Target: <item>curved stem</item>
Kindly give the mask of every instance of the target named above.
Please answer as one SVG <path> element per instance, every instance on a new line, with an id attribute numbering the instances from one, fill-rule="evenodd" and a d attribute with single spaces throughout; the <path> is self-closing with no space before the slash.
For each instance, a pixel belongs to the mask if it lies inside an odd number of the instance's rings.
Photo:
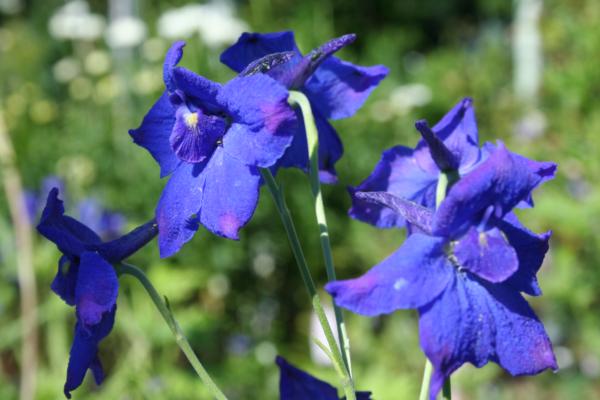
<path id="1" fill-rule="evenodd" d="M 321 246 L 329 283 L 336 280 L 336 276 L 329 235 L 327 222 L 321 189 L 319 174 L 318 147 L 318 134 L 309 100 L 300 92 L 290 91 L 288 102 L 292 105 L 298 105 L 302 111 L 307 139 L 310 164 L 309 171 L 309 177 L 314 203 L 316 217 L 319 228 Z M 350 344 L 345 325 L 342 310 L 332 301 L 335 315 L 339 341 L 344 364 L 350 376 L 352 375 L 350 353 Z"/>
<path id="2" fill-rule="evenodd" d="M 179 325 L 173 315 L 167 302 L 163 300 L 143 271 L 137 267 L 129 264 L 121 263 L 115 266 L 118 275 L 127 274 L 137 279 L 143 286 L 172 332 L 178 345 L 196 372 L 199 377 L 209 390 L 214 398 L 218 400 L 228 400 L 212 379 L 197 357 Z"/>
<path id="3" fill-rule="evenodd" d="M 33 266 L 33 259 L 32 229 L 25 205 L 25 198 L 20 175 L 15 162 L 15 153 L 3 119 L 2 111 L 0 108 L 0 163 L 3 179 L 4 188 L 13 225 L 15 238 L 17 273 L 20 294 L 21 326 L 22 335 L 21 356 L 20 400 L 31 400 L 35 397 L 38 356 L 37 295 L 35 276 Z"/>
<path id="4" fill-rule="evenodd" d="M 268 169 L 261 169 L 262 176 L 273 198 L 285 229 L 293 253 L 305 286 L 311 299 L 312 305 L 321 325 L 332 355 L 332 361 L 342 380 L 342 384 L 347 400 L 355 400 L 356 398 L 352 379 L 345 366 L 342 355 L 338 347 L 322 306 L 313 280 L 309 269 L 291 216 L 281 189 Z"/>

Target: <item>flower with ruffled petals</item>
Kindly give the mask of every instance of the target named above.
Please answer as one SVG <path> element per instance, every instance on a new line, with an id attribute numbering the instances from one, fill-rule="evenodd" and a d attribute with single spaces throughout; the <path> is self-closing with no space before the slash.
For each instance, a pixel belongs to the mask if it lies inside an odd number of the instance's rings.
<path id="1" fill-rule="evenodd" d="M 340 119 L 352 116 L 364 103 L 372 91 L 388 73 L 388 69 L 381 65 L 367 67 L 354 65 L 331 55 L 357 39 L 353 33 L 333 39 L 303 56 L 296 45 L 293 32 L 285 31 L 265 34 L 255 33 L 243 33 L 236 43 L 222 53 L 221 61 L 228 66 L 242 75 L 250 75 L 261 73 L 271 76 L 291 90 L 302 91 L 310 100 L 319 136 L 319 159 L 321 180 L 326 183 L 334 183 L 337 179 L 334 164 L 341 158 L 343 151 L 342 143 L 333 127 L 329 124 L 328 119 Z M 304 128 L 300 126 L 294 136 L 294 142 L 277 165 L 279 167 L 297 167 L 308 171 L 308 149 Z"/>
<path id="2" fill-rule="evenodd" d="M 282 85 L 266 75 L 240 76 L 223 85 L 208 80 L 178 65 L 183 53 L 184 42 L 175 42 L 168 52 L 164 64 L 164 79 L 166 90 L 144 118 L 140 128 L 129 131 L 135 143 L 147 149 L 160 165 L 162 177 L 171 175 L 157 206 L 156 217 L 159 228 L 159 248 L 162 257 L 170 256 L 178 251 L 184 243 L 190 240 L 201 224 L 214 233 L 230 239 L 238 239 L 240 229 L 249 221 L 257 205 L 261 178 L 259 169 L 273 166 L 290 146 L 297 121 L 294 112 L 287 103 L 288 92 Z"/>
<path id="3" fill-rule="evenodd" d="M 278 355 L 276 362 L 280 370 L 280 400 L 304 400 L 308 399 L 315 400 L 341 400 L 338 396 L 337 391 L 334 387 L 327 383 L 318 379 L 290 364 L 283 358 Z M 356 392 L 356 396 L 357 400 L 371 400 L 371 392 Z"/>
<path id="4" fill-rule="evenodd" d="M 49 240 L 53 242 L 63 254 L 59 261 L 57 274 L 51 285 L 52 290 L 69 305 L 75 307 L 77 320 L 64 389 L 67 398 L 71 397 L 70 392 L 80 386 L 89 368 L 98 384 L 102 382 L 104 374 L 98 355 L 98 343 L 109 334 L 114 324 L 118 291 L 118 277 L 111 263 L 117 263 L 128 257 L 149 242 L 157 233 L 156 224 L 152 221 L 119 238 L 109 242 L 103 242 L 95 232 L 80 222 L 64 214 L 63 202 L 58 198 L 58 189 L 52 189 L 48 195 L 47 203 L 38 226 L 38 231 Z"/>
<path id="5" fill-rule="evenodd" d="M 531 193 L 538 185 L 554 176 L 556 165 L 548 162 L 536 162 L 510 152 L 501 143 L 496 147 L 488 146 L 489 156 L 450 188 L 436 211 L 387 192 L 358 192 L 357 198 L 385 207 L 416 228 L 397 251 L 359 278 L 331 283 L 325 287 L 338 305 L 360 314 L 372 316 L 415 307 L 419 313 L 420 345 L 435 368 L 429 391 L 433 400 L 446 378 L 467 361 L 480 368 L 489 361 L 496 362 L 513 375 L 527 375 L 536 374 L 548 368 L 556 370 L 557 366 L 550 341 L 541 323 L 520 292 L 535 295 L 541 295 L 536 276 L 548 247 L 550 232 L 540 235 L 530 232 L 519 223 L 512 211 L 517 204 L 530 198 Z"/>

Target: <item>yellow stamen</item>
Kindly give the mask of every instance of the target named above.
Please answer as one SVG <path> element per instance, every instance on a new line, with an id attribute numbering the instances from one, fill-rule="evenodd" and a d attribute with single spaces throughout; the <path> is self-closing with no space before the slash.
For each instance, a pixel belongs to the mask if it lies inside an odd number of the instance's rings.
<path id="1" fill-rule="evenodd" d="M 185 121 L 186 125 L 190 128 L 196 128 L 196 127 L 198 123 L 198 113 L 191 113 L 186 116 L 185 117 Z"/>

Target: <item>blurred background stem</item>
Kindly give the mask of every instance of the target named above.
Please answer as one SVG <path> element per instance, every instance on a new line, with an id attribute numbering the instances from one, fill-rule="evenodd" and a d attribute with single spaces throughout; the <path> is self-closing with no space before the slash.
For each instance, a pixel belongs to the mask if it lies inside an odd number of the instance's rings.
<path id="1" fill-rule="evenodd" d="M 16 159 L 11 140 L 4 121 L 2 105 L 0 102 L 0 160 L 2 180 L 7 201 L 15 239 L 17 276 L 20 298 L 21 325 L 22 339 L 20 374 L 20 400 L 30 400 L 34 399 L 36 388 L 36 379 L 38 359 L 37 293 L 32 256 L 33 252 L 32 235 L 32 227 L 27 213 L 24 193 L 20 174 L 16 165 Z"/>

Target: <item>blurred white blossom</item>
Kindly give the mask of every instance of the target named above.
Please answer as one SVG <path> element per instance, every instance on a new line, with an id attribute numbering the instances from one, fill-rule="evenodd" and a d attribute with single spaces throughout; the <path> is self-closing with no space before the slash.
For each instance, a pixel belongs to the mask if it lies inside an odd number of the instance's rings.
<path id="1" fill-rule="evenodd" d="M 67 3 L 56 11 L 50 18 L 48 27 L 51 35 L 56 39 L 73 40 L 80 40 L 91 41 L 97 39 L 102 36 L 106 24 L 104 17 L 98 14 L 91 13 L 87 2 L 82 0 L 75 0 Z"/>
<path id="2" fill-rule="evenodd" d="M 91 75 L 97 76 L 102 75 L 106 73 L 110 70 L 111 64 L 111 60 L 110 56 L 106 51 L 100 50 L 93 50 L 87 54 L 84 61 L 84 65 L 85 71 Z"/>
<path id="3" fill-rule="evenodd" d="M 232 5 L 227 2 L 216 2 L 206 3 L 208 4 L 189 5 L 169 10 L 160 16 L 158 22 L 158 31 L 161 36 L 171 40 L 176 39 L 186 38 L 198 33 L 203 41 L 210 47 L 216 47 L 230 43 L 236 40 L 240 34 L 249 29 L 247 24 L 243 21 L 235 17 Z"/>
<path id="4" fill-rule="evenodd" d="M 145 23 L 139 18 L 131 16 L 121 16 L 110 23 L 106 31 L 105 37 L 108 45 L 113 48 L 130 48 L 138 46 L 143 42 L 147 35 L 147 28 Z"/>
<path id="5" fill-rule="evenodd" d="M 53 75 L 56 81 L 60 83 L 67 83 L 71 81 L 78 76 L 81 72 L 81 68 L 80 64 L 78 60 L 72 57 L 66 57 L 61 59 L 54 64 L 52 69 Z"/>

